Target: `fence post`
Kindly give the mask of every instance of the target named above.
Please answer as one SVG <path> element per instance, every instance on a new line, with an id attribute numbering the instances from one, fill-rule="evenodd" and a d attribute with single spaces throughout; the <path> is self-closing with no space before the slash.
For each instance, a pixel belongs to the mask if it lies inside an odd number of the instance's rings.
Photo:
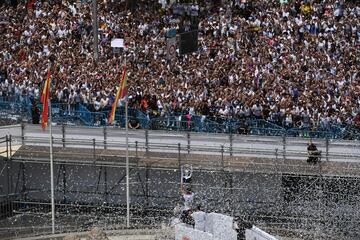
<path id="1" fill-rule="evenodd" d="M 221 165 L 223 171 L 224 169 L 224 145 L 221 145 Z"/>
<path id="2" fill-rule="evenodd" d="M 104 167 L 104 186 L 105 202 L 107 205 L 108 201 L 108 194 L 109 196 L 108 190 L 108 186 L 107 171 L 107 167 Z"/>
<path id="3" fill-rule="evenodd" d="M 61 170 L 62 170 L 63 186 L 63 202 L 66 203 L 66 169 L 65 165 L 62 165 Z"/>
<path id="4" fill-rule="evenodd" d="M 8 201 L 8 206 L 9 204 L 8 209 L 9 209 L 8 213 L 8 217 L 9 215 L 10 217 L 14 215 L 14 210 L 13 212 L 14 208 L 14 203 L 16 196 L 12 195 L 14 196 L 10 196 L 10 201 Z"/>
<path id="5" fill-rule="evenodd" d="M 24 145 L 25 135 L 25 125 L 22 121 L 21 126 L 21 137 L 22 145 Z"/>
<path id="6" fill-rule="evenodd" d="M 9 148 L 8 143 L 9 145 L 8 140 L 8 135 L 6 135 L 5 138 L 6 150 L 6 154 L 8 160 L 9 157 Z"/>
<path id="7" fill-rule="evenodd" d="M 181 169 L 181 145 L 182 144 L 178 143 L 178 159 L 179 169 Z"/>
<path id="8" fill-rule="evenodd" d="M 182 144 L 178 143 L 178 162 L 179 172 L 181 181 L 181 185 L 183 182 L 182 168 L 181 163 L 181 145 Z"/>
<path id="9" fill-rule="evenodd" d="M 283 134 L 283 141 L 282 139 L 283 143 L 283 159 L 286 160 L 286 136 L 287 135 Z"/>
<path id="10" fill-rule="evenodd" d="M 62 142 L 64 149 L 65 147 L 65 124 L 62 124 Z"/>
<path id="11" fill-rule="evenodd" d="M 146 152 L 146 156 L 148 156 L 149 150 L 149 141 L 148 134 L 148 130 L 145 130 L 145 144 Z"/>
<path id="12" fill-rule="evenodd" d="M 12 136 L 10 133 L 9 138 L 9 143 L 10 157 L 11 159 L 12 153 Z"/>
<path id="13" fill-rule="evenodd" d="M 10 172 L 9 150 L 8 135 L 4 136 L 6 137 L 6 163 L 5 167 L 7 165 L 7 194 L 11 195 L 11 183 L 12 185 L 10 178 L 11 173 Z"/>
<path id="14" fill-rule="evenodd" d="M 92 139 L 93 147 L 93 154 L 94 164 L 96 160 L 96 142 L 95 138 Z"/>
<path id="15" fill-rule="evenodd" d="M 229 146 L 230 156 L 233 156 L 233 135 L 231 132 L 229 135 L 229 141 L 230 145 Z"/>
<path id="16" fill-rule="evenodd" d="M 104 141 L 103 139 L 104 147 L 105 151 L 107 148 L 107 129 L 105 125 L 103 128 L 103 135 Z"/>
<path id="17" fill-rule="evenodd" d="M 326 140 L 326 161 L 329 161 L 329 138 L 327 135 Z"/>
<path id="18" fill-rule="evenodd" d="M 8 162 L 9 160 L 8 164 L 10 175 L 9 177 L 10 181 L 10 190 L 12 194 L 13 187 L 12 184 L 13 180 L 12 173 L 12 135 L 9 135 L 8 142 L 9 140 L 9 149 L 8 153 L 9 151 Z"/>
<path id="19" fill-rule="evenodd" d="M 138 159 L 138 141 L 135 141 L 135 147 L 136 155 L 136 159 Z"/>
<path id="20" fill-rule="evenodd" d="M 190 132 L 187 132 L 187 151 L 189 155 L 190 151 L 190 143 L 191 145 L 190 138 Z"/>

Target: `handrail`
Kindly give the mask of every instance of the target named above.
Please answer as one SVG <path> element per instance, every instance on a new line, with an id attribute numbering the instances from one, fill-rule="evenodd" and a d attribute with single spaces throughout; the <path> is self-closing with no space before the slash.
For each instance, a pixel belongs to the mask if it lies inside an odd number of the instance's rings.
<path id="1" fill-rule="evenodd" d="M 172 116 L 154 117 L 150 117 L 139 110 L 129 108 L 129 117 L 137 119 L 142 129 L 152 129 L 174 131 L 207 132 L 214 133 L 229 133 L 234 134 L 239 133 L 266 136 L 290 136 L 306 138 L 352 139 L 360 140 L 360 130 L 352 126 L 341 124 L 342 125 L 330 124 L 327 126 L 322 126 L 302 128 L 291 128 L 287 129 L 282 126 L 276 124 L 265 120 L 252 118 L 240 119 L 233 118 L 229 119 L 220 117 L 216 118 L 199 116 L 191 116 L 191 119 L 186 119 L 185 115 L 181 115 L 176 114 Z M 57 103 L 52 103 L 53 107 L 53 120 L 62 123 L 73 122 L 87 126 L 98 127 L 102 127 L 107 125 L 107 119 L 109 111 L 92 112 L 84 105 L 78 103 L 77 107 L 69 112 L 67 104 Z M 6 106 L 12 106 L 9 108 L 18 111 L 18 107 L 14 107 L 15 105 L 27 109 L 24 113 L 30 120 L 31 116 L 31 100 L 21 96 L 22 100 L 16 98 L 7 97 L 6 100 L 0 98 L 0 105 L 6 109 Z M 125 120 L 124 107 L 120 107 L 117 112 L 115 118 L 119 127 L 125 127 Z M 41 109 L 41 104 L 38 108 Z"/>
<path id="2" fill-rule="evenodd" d="M 21 124 L 12 124 L 14 125 L 10 125 L 0 126 L 0 130 L 3 129 L 8 129 L 12 128 L 21 127 Z"/>
<path id="3" fill-rule="evenodd" d="M 196 144 L 193 143 L 190 145 L 174 143 L 162 143 L 156 142 L 152 143 L 148 143 L 144 140 L 140 141 L 129 141 L 129 147 L 130 151 L 147 152 L 146 148 L 152 152 L 158 152 L 169 151 L 169 153 L 179 153 L 177 152 L 207 155 L 217 155 L 226 154 L 227 157 L 230 153 L 234 156 L 246 156 L 250 154 L 254 157 L 269 157 L 274 159 L 277 157 L 275 156 L 289 158 L 302 159 L 309 156 L 307 150 L 306 152 L 305 144 L 298 146 L 304 146 L 304 150 L 288 149 L 285 151 L 280 146 L 276 149 L 269 147 L 267 148 L 262 145 L 261 147 L 242 147 L 225 145 L 213 146 L 208 146 Z M 64 139 L 54 136 L 53 141 L 55 147 L 65 143 L 67 147 L 72 148 L 72 147 L 77 148 L 81 147 L 91 149 L 91 148 L 98 149 L 103 149 L 105 143 L 99 140 L 94 142 L 93 139 L 86 139 L 82 138 L 72 139 L 67 138 L 64 143 Z M 327 158 L 338 160 L 344 159 L 349 160 L 360 160 L 360 153 L 356 152 L 352 153 L 343 153 L 328 151 Z M 48 138 L 40 137 L 25 137 L 24 142 L 26 145 L 43 146 L 48 146 L 49 141 Z M 126 146 L 125 141 L 113 140 L 106 143 L 107 149 L 116 150 L 125 150 Z M 323 152 L 323 158 L 325 158 L 325 152 Z"/>

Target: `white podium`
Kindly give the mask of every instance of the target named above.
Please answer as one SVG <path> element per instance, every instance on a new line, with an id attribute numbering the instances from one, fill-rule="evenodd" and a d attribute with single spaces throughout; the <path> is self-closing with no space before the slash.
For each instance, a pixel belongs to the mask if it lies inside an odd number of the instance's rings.
<path id="1" fill-rule="evenodd" d="M 175 239 L 178 240 L 185 240 L 183 239 L 190 240 L 237 240 L 237 232 L 233 228 L 233 217 L 228 216 L 216 213 L 210 213 L 208 214 L 201 212 L 201 217 L 195 217 L 195 229 L 185 224 L 177 224 L 175 227 Z M 205 231 L 202 231 L 203 228 Z M 197 214 L 196 212 L 193 214 Z M 204 228 L 205 224 L 205 230 Z"/>

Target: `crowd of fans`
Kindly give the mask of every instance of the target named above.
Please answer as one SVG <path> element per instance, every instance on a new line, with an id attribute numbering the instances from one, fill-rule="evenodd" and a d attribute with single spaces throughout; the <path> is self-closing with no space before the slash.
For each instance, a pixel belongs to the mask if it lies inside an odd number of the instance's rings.
<path id="1" fill-rule="evenodd" d="M 105 111 L 111 109 L 118 85 L 117 75 L 121 70 L 125 56 L 128 73 L 129 99 L 130 107 L 138 109 L 151 116 L 172 116 L 176 114 L 200 115 L 209 118 L 241 119 L 246 118 L 264 119 L 288 127 L 326 126 L 333 123 L 360 126 L 360 5 L 359 1 L 333 0 L 262 0 L 254 1 L 246 0 L 201 1 L 184 6 L 170 1 L 137 1 L 136 6 L 130 6 L 122 1 L 98 0 L 99 32 L 99 59 L 94 59 L 92 18 L 90 1 L 32 1 L 11 8 L 6 5 L 0 7 L 0 93 L 3 97 L 12 96 L 29 96 L 33 99 L 39 99 L 50 62 L 54 62 L 52 101 L 66 104 L 70 111 L 75 109 L 77 104 L 82 104 L 92 111 Z M 172 28 L 188 28 L 190 21 L 186 15 L 193 10 L 198 21 L 199 47 L 197 52 L 184 55 L 177 54 L 175 58 L 168 60 L 166 49 L 166 31 Z M 123 52 L 117 53 L 109 46 L 112 38 L 124 38 L 127 45 Z"/>

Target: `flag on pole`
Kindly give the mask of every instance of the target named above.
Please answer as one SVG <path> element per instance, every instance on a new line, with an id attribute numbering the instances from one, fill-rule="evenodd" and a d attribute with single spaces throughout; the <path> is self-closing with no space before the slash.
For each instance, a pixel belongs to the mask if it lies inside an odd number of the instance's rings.
<path id="1" fill-rule="evenodd" d="M 111 124 L 114 122 L 115 118 L 115 114 L 119 99 L 122 99 L 126 97 L 127 93 L 127 78 L 126 67 L 124 67 L 124 68 L 119 88 L 117 92 L 115 100 L 112 106 L 112 109 L 109 116 L 108 122 Z"/>
<path id="2" fill-rule="evenodd" d="M 44 131 L 48 123 L 48 114 L 49 108 L 48 103 L 50 93 L 51 75 L 50 70 L 49 68 L 46 81 L 42 92 L 41 99 L 41 103 L 43 104 L 42 113 L 42 127 Z"/>

